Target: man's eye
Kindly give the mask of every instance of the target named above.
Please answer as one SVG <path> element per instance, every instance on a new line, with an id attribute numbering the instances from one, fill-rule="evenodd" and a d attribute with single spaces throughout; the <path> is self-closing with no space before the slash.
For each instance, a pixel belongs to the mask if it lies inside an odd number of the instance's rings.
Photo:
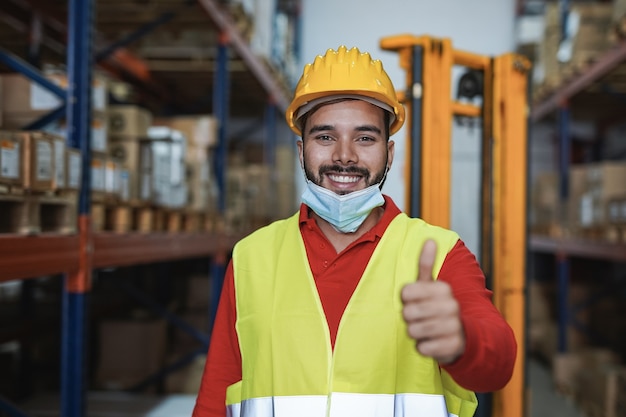
<path id="1" fill-rule="evenodd" d="M 327 135 L 320 135 L 315 138 L 318 140 L 323 141 L 327 141 L 332 140 L 331 136 Z"/>
<path id="2" fill-rule="evenodd" d="M 359 141 L 367 142 L 374 141 L 376 140 L 372 137 L 368 136 L 363 136 L 358 138 Z"/>

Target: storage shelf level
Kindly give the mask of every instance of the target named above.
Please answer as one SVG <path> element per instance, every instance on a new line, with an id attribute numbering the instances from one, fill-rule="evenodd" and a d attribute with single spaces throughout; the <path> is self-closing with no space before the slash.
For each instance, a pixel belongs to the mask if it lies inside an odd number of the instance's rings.
<path id="1" fill-rule="evenodd" d="M 146 234 L 132 233 L 128 234 L 98 233 L 93 235 L 92 268 L 116 267 L 169 261 L 181 259 L 208 256 L 228 252 L 242 236 L 228 234 L 204 233 L 156 233 Z M 22 236 L 10 235 L 0 236 L 0 282 L 19 279 L 32 278 L 74 271 L 78 269 L 79 253 L 79 238 L 75 235 L 70 236 L 41 234 L 36 236 Z"/>
<path id="2" fill-rule="evenodd" d="M 30 278 L 61 273 L 78 269 L 79 243 L 78 236 L 53 235 L 43 234 L 34 236 L 26 236 L 6 235 L 0 236 L 0 282 L 18 279 Z"/>
<path id="3" fill-rule="evenodd" d="M 558 256 L 579 257 L 586 258 L 599 259 L 622 262 L 626 261 L 626 244 L 593 241 L 567 238 L 554 238 L 545 236 L 533 235 L 529 237 L 529 246 L 532 251 L 543 253 L 552 253 Z"/>
<path id="4" fill-rule="evenodd" d="M 94 247 L 93 266 L 97 268 L 123 266 L 168 261 L 180 259 L 209 256 L 230 251 L 236 242 L 241 236 L 217 234 L 213 233 L 169 233 L 135 234 L 100 233 L 94 236 Z"/>

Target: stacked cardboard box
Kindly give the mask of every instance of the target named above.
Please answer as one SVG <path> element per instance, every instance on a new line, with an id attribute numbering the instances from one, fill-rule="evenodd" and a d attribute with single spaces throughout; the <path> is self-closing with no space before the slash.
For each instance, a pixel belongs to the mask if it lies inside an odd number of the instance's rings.
<path id="1" fill-rule="evenodd" d="M 559 198 L 559 175 L 555 172 L 543 172 L 536 175 L 530 194 L 530 198 L 531 208 L 529 222 L 532 228 L 533 232 L 544 234 L 551 236 L 557 236 L 561 234 L 560 214 L 561 208 Z"/>
<path id="2" fill-rule="evenodd" d="M 611 214 L 611 208 L 615 201 L 619 201 L 626 196 L 626 162 L 602 162 L 577 167 L 582 182 L 579 190 L 575 190 L 571 197 L 574 215 L 572 227 L 579 234 L 593 234 L 600 233 L 597 237 L 606 239 L 612 236 L 614 229 Z M 612 240 L 621 239 L 621 236 L 613 236 Z"/>
<path id="3" fill-rule="evenodd" d="M 572 3 L 568 17 L 567 34 L 566 38 L 562 40 L 562 26 L 560 9 L 557 1 L 553 3 L 546 3 L 545 20 L 545 30 L 542 42 L 540 46 L 537 65 L 542 66 L 543 84 L 553 87 L 561 83 L 567 75 L 579 70 L 589 61 L 594 59 L 611 47 L 613 43 L 609 34 L 613 13 L 613 9 L 611 3 L 590 3 L 576 2 Z"/>
<path id="4" fill-rule="evenodd" d="M 617 40 L 621 40 L 626 38 L 626 0 L 612 0 L 612 20 L 611 29 L 613 37 Z"/>
<path id="5" fill-rule="evenodd" d="M 61 105 L 62 100 L 42 86 L 17 73 L 2 74 L 2 102 L 0 106 L 2 110 L 2 127 L 6 129 L 21 129 L 29 125 L 57 108 Z M 92 89 L 91 118 L 92 122 L 91 137 L 91 149 L 97 152 L 105 152 L 107 145 L 107 125 L 106 121 L 107 97 L 107 77 L 97 74 L 93 78 Z M 47 79 L 63 88 L 67 88 L 67 77 L 64 72 L 56 70 L 43 72 Z M 66 124 L 63 118 L 44 127 L 43 129 L 66 137 Z"/>
<path id="6" fill-rule="evenodd" d="M 191 116 L 180 116 L 156 119 L 153 125 L 166 127 L 181 133 L 186 140 L 185 166 L 188 195 L 187 207 L 195 211 L 213 213 L 217 212 L 217 187 L 212 170 L 213 166 L 212 160 L 214 147 L 217 145 L 218 125 L 217 119 L 211 115 L 195 115 Z"/>
<path id="7" fill-rule="evenodd" d="M 577 165 L 571 167 L 568 174 L 569 180 L 568 197 L 562 206 L 559 200 L 559 174 L 549 172 L 538 175 L 531 190 L 531 207 L 530 224 L 535 232 L 549 234 L 553 236 L 595 237 L 601 239 L 617 241 L 626 241 L 621 231 L 626 221 L 626 161 L 607 161 Z"/>
<path id="8" fill-rule="evenodd" d="M 164 364 L 167 342 L 167 324 L 162 320 L 111 320 L 102 322 L 99 329 L 100 347 L 98 358 L 98 368 L 96 374 L 97 386 L 102 389 L 119 390 L 128 389 L 141 382 L 146 378 L 160 370 Z"/>
<path id="9" fill-rule="evenodd" d="M 0 185 L 13 186 L 31 192 L 62 191 L 77 190 L 80 184 L 80 154 L 77 150 L 66 147 L 65 138 L 61 136 L 42 131 L 0 131 Z"/>
<path id="10" fill-rule="evenodd" d="M 154 126 L 148 129 L 148 137 L 150 140 L 150 147 L 152 155 L 152 182 L 153 200 L 157 205 L 168 208 L 180 209 L 186 207 L 188 190 L 187 185 L 185 163 L 187 142 L 185 137 L 179 131 L 161 126 Z"/>
<path id="11" fill-rule="evenodd" d="M 80 167 L 81 157 L 78 151 L 66 147 L 64 137 L 40 131 L 0 131 L 0 212 L 4 213 L 0 221 L 0 233 L 38 234 L 42 232 L 73 233 L 76 229 L 77 202 L 78 196 L 76 192 L 80 184 Z"/>
<path id="12" fill-rule="evenodd" d="M 152 156 L 147 138 L 149 129 L 152 123 L 152 114 L 147 110 L 137 105 L 111 105 L 108 110 L 108 120 L 109 144 L 106 157 L 110 160 L 109 165 L 109 185 L 115 189 L 116 180 L 119 187 L 119 195 L 122 201 L 139 202 L 152 202 Z"/>

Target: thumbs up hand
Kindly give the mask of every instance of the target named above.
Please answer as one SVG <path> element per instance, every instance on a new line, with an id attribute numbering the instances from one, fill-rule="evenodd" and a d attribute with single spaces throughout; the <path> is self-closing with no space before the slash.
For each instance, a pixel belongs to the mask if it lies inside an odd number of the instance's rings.
<path id="1" fill-rule="evenodd" d="M 445 282 L 433 279 L 433 268 L 436 256 L 437 247 L 434 241 L 428 239 L 423 246 L 419 261 L 418 276 L 416 282 L 405 285 L 401 292 L 401 299 L 404 306 L 402 311 L 404 320 L 407 324 L 407 331 L 410 337 L 416 341 L 416 348 L 422 355 L 431 357 L 442 364 L 453 363 L 465 350 L 465 337 L 462 323 L 460 319 L 460 309 L 449 285 Z"/>

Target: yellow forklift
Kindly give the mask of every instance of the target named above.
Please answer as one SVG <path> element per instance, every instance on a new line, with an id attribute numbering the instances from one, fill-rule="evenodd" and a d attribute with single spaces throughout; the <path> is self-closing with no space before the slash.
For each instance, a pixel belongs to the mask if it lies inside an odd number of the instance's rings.
<path id="1" fill-rule="evenodd" d="M 492 394 L 479 396 L 480 405 L 476 416 L 507 417 L 522 417 L 526 415 L 525 328 L 526 307 L 525 286 L 527 242 L 527 182 L 528 76 L 531 65 L 525 57 L 512 53 L 492 57 L 453 49 L 451 39 L 403 34 L 382 38 L 380 42 L 381 49 L 398 52 L 401 67 L 406 71 L 406 89 L 399 94 L 407 109 L 407 137 L 405 175 L 407 213 L 443 227 L 451 228 L 451 198 L 452 124 L 457 117 L 482 120 L 481 172 L 480 249 L 478 257 L 494 295 L 494 302 L 514 330 L 518 345 L 518 353 L 513 377 L 505 388 Z M 452 69 L 462 67 L 466 72 L 459 78 L 457 98 L 452 97 Z"/>

